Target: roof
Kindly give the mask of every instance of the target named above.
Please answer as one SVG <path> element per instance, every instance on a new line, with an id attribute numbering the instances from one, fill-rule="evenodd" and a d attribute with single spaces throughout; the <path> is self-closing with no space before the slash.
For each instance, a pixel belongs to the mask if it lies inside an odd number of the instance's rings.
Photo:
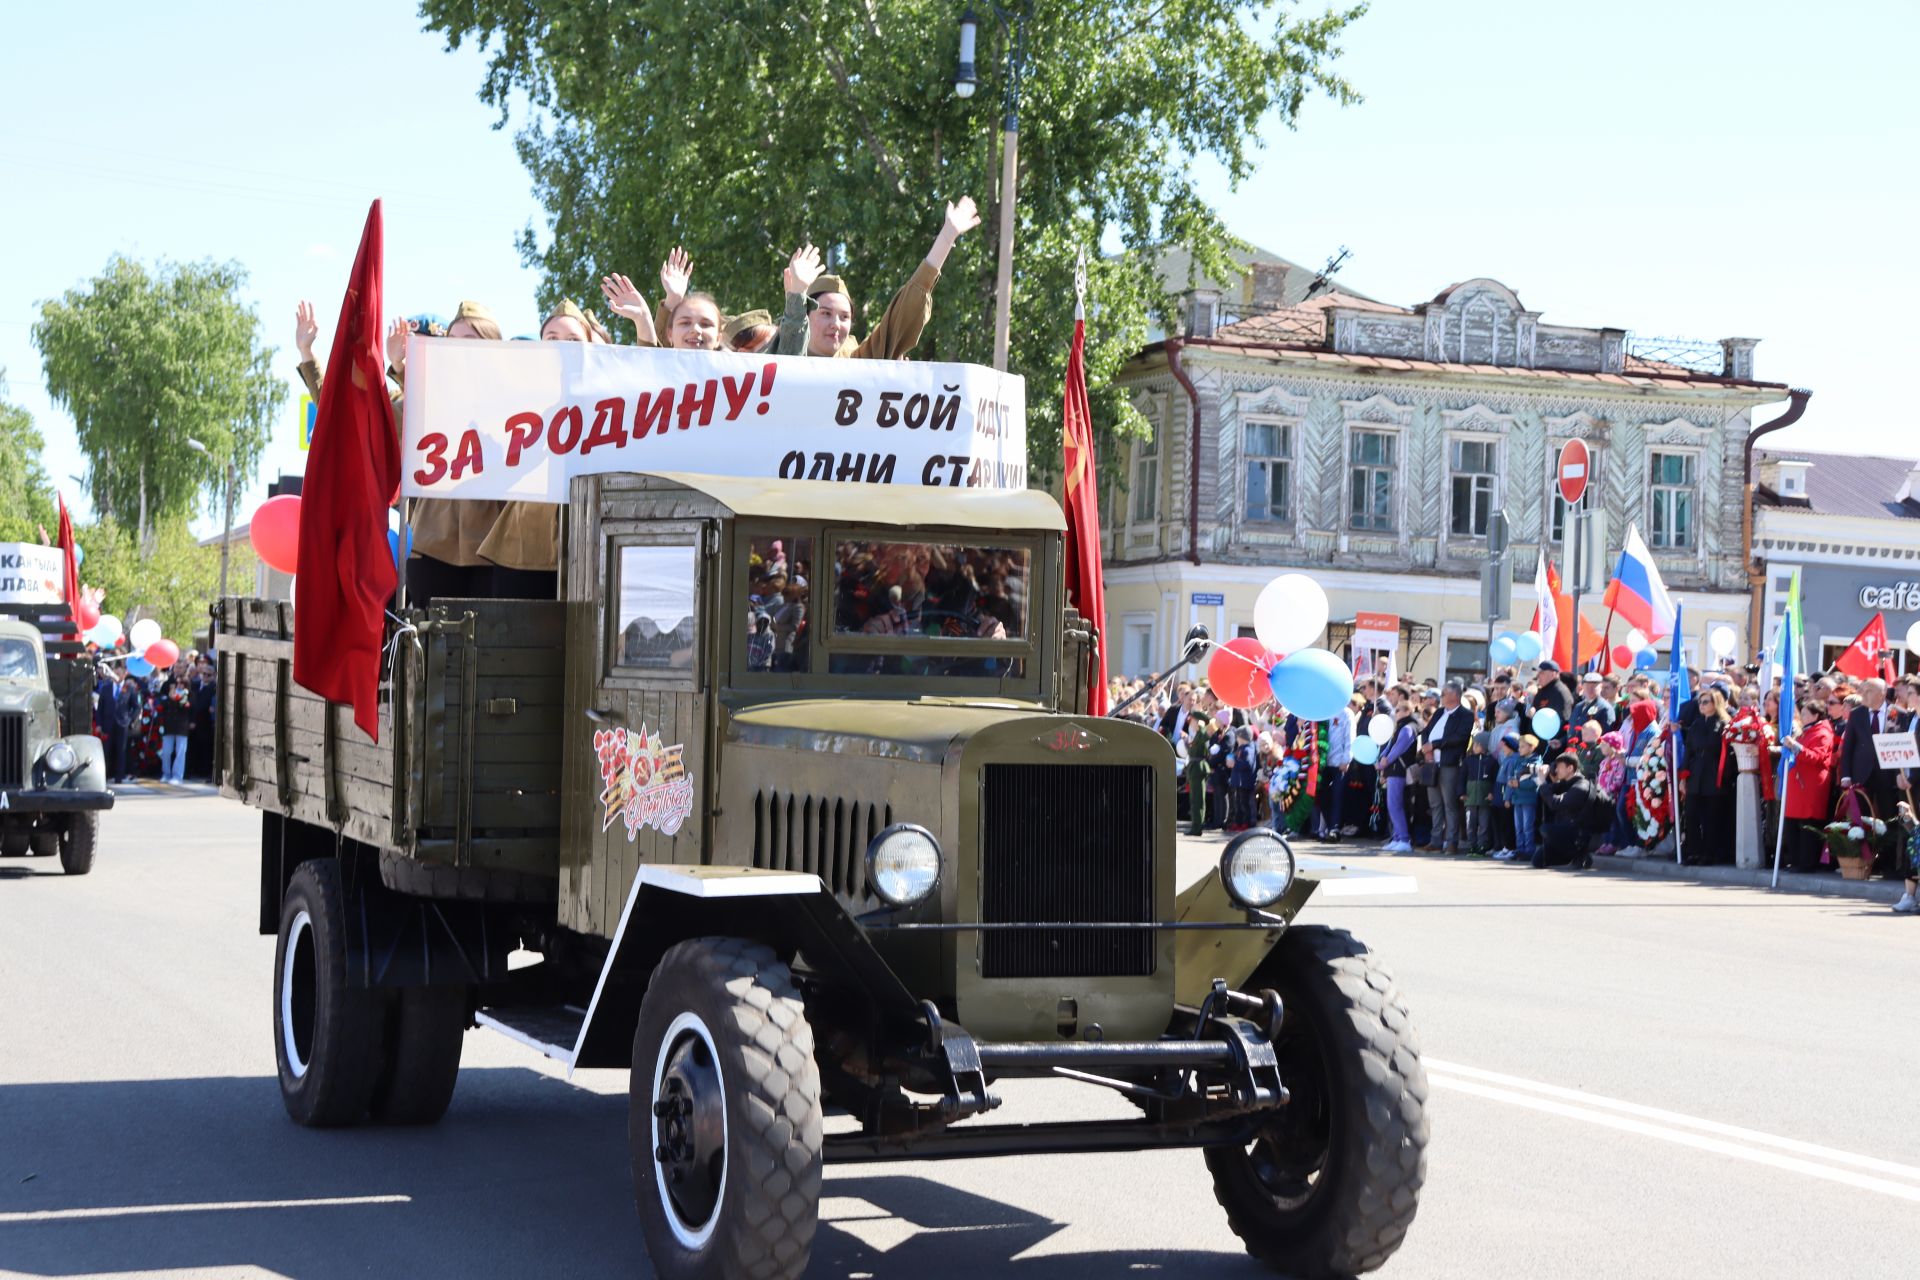
<path id="1" fill-rule="evenodd" d="M 1045 491 L 1032 489 L 1004 490 L 928 488 L 917 484 L 861 484 L 664 472 L 642 473 L 703 493 L 734 514 L 839 523 L 854 521 L 913 527 L 977 529 L 1002 532 L 1065 531 L 1064 516 L 1058 503 Z"/>
<path id="2" fill-rule="evenodd" d="M 1822 515 L 1876 519 L 1920 520 L 1920 502 L 1910 497 L 1903 502 L 1895 500 L 1911 472 L 1920 466 L 1914 458 L 1761 450 L 1757 455 L 1763 462 L 1800 462 L 1810 464 L 1806 473 L 1807 502 L 1799 503 L 1763 487 L 1759 493 L 1764 502 L 1781 508 L 1805 510 Z"/>

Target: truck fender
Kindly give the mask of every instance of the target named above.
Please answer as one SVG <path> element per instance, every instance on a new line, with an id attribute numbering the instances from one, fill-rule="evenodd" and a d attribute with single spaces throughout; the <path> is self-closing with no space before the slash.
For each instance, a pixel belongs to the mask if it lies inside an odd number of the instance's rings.
<path id="1" fill-rule="evenodd" d="M 66 787 L 80 791 L 104 791 L 108 789 L 104 748 L 100 740 L 90 734 L 75 734 L 61 738 L 75 753 L 80 762 L 79 766 L 67 776 Z"/>
<path id="2" fill-rule="evenodd" d="M 924 1018 L 918 1002 L 867 939 L 866 933 L 814 874 L 745 867 L 642 864 L 632 884 L 567 1067 L 627 1066 L 640 1003 L 652 971 L 668 948 L 684 940 L 706 936 L 737 937 L 765 943 L 786 957 L 804 952 L 809 969 L 837 979 L 836 986 L 865 996 L 878 1023 L 912 1028 Z"/>

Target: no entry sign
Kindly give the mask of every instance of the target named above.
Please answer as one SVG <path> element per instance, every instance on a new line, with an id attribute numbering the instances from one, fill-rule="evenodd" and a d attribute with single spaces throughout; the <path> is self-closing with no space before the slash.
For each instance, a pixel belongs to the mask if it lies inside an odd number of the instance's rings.
<path id="1" fill-rule="evenodd" d="M 1591 468 L 1589 449 L 1583 440 L 1577 438 L 1566 441 L 1560 453 L 1557 476 L 1560 493 L 1569 506 L 1579 503 L 1588 486 Z"/>

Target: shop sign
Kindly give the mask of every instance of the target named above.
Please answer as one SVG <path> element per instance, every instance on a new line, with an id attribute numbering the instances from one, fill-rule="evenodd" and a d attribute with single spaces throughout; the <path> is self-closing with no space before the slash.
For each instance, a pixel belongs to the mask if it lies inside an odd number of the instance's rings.
<path id="1" fill-rule="evenodd" d="M 1891 769 L 1920 768 L 1920 742 L 1910 733 L 1873 734 L 1873 743 L 1880 768 Z"/>
<path id="2" fill-rule="evenodd" d="M 1861 588 L 1858 597 L 1860 606 L 1864 609 L 1911 612 L 1920 611 L 1920 581 L 1904 581 L 1887 585 L 1877 586 L 1869 583 Z"/>
<path id="3" fill-rule="evenodd" d="M 1225 598 L 1223 593 L 1194 592 L 1191 596 L 1191 603 L 1196 606 L 1224 606 Z"/>
<path id="4" fill-rule="evenodd" d="M 1360 612 L 1355 615 L 1352 642 L 1356 648 L 1363 647 L 1379 650 L 1394 650 L 1398 647 L 1401 620 L 1399 616 L 1381 613 Z"/>

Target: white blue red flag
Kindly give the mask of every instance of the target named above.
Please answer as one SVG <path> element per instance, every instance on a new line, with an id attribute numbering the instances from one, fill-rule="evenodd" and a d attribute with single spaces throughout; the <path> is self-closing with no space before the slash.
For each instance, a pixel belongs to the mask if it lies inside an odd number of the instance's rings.
<path id="1" fill-rule="evenodd" d="M 1624 547 L 1613 578 L 1606 588 L 1604 602 L 1613 613 L 1654 641 L 1675 634 L 1677 609 L 1660 575 L 1652 555 L 1634 526 L 1630 525 Z"/>

